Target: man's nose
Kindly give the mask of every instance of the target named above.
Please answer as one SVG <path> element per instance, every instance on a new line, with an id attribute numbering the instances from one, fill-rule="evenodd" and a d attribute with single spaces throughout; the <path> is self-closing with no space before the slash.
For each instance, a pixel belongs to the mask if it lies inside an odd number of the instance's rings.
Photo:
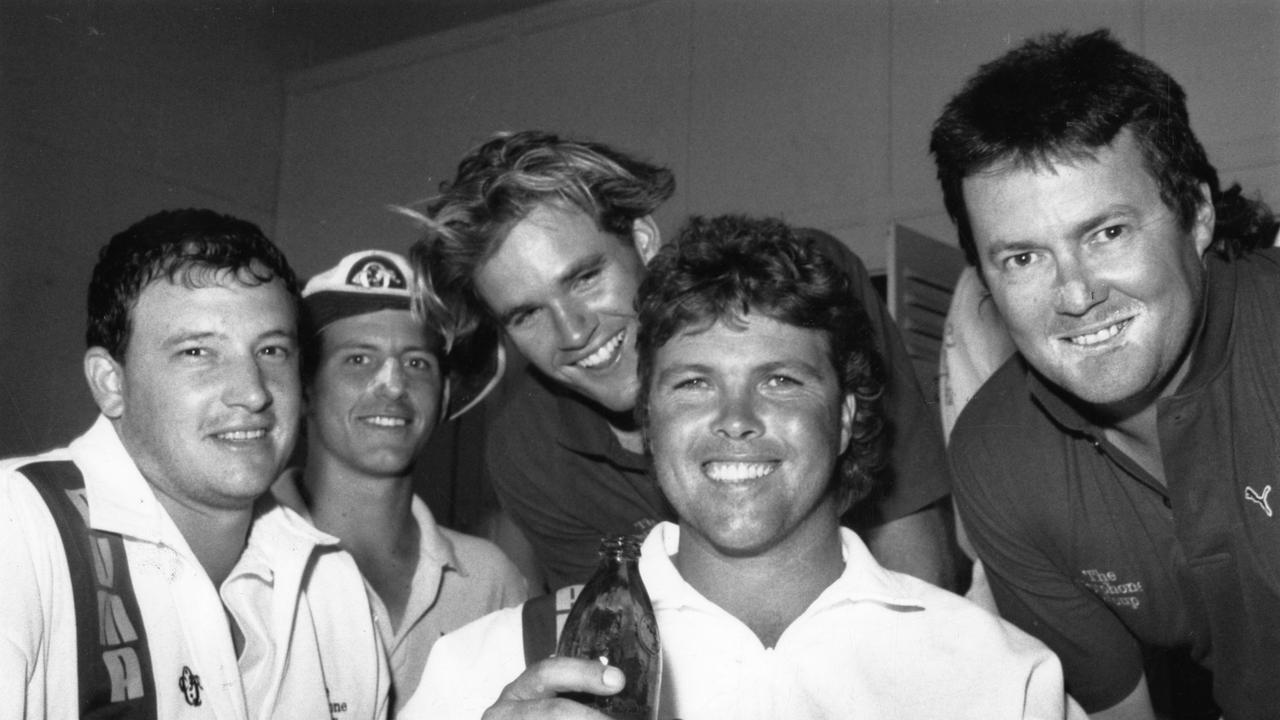
<path id="1" fill-rule="evenodd" d="M 559 345 L 562 349 L 577 349 L 583 347 L 590 339 L 595 328 L 591 320 L 591 313 L 581 303 L 574 301 L 563 301 L 552 304 L 551 309 L 554 327 Z"/>
<path id="2" fill-rule="evenodd" d="M 1058 258 L 1056 282 L 1054 292 L 1055 308 L 1059 313 L 1078 316 L 1083 315 L 1097 305 L 1105 301 L 1109 294 L 1109 286 L 1103 281 L 1079 258 L 1072 255 Z"/>
<path id="3" fill-rule="evenodd" d="M 404 370 L 398 358 L 388 357 L 381 364 L 375 377 L 375 387 L 387 396 L 393 398 L 398 397 L 405 392 L 405 377 Z"/>
<path id="4" fill-rule="evenodd" d="M 254 357 L 248 357 L 242 360 L 234 360 L 225 370 L 228 378 L 223 395 L 223 402 L 229 406 L 243 407 L 251 412 L 259 412 L 271 405 L 272 396 L 265 379 L 265 373 Z"/>
<path id="5" fill-rule="evenodd" d="M 720 402 L 719 412 L 715 420 L 714 432 L 730 440 L 744 440 L 753 438 L 764 432 L 757 405 L 758 400 L 753 392 L 746 390 L 732 390 L 722 394 Z"/>

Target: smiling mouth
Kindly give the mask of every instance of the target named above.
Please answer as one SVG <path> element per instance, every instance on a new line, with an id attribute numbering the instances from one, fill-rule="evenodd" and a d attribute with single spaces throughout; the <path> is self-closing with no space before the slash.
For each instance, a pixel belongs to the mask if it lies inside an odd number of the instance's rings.
<path id="1" fill-rule="evenodd" d="M 406 427 L 409 423 L 408 419 L 400 417 L 384 416 L 372 416 L 361 418 L 363 422 L 379 427 L 392 428 Z"/>
<path id="2" fill-rule="evenodd" d="M 779 464 L 775 462 L 739 462 L 711 461 L 703 464 L 703 472 L 710 479 L 719 483 L 740 483 L 761 478 L 771 474 Z"/>
<path id="3" fill-rule="evenodd" d="M 622 344 L 626 331 L 624 330 L 619 332 L 607 341 L 598 349 L 586 357 L 574 363 L 575 367 L 589 370 L 604 365 L 614 357 Z"/>
<path id="4" fill-rule="evenodd" d="M 1089 347 L 1101 344 L 1120 334 L 1132 321 L 1131 317 L 1103 328 L 1097 331 L 1063 338 L 1071 344 L 1078 347 Z"/>
<path id="5" fill-rule="evenodd" d="M 267 429 L 257 429 L 255 430 L 237 430 L 224 432 L 215 434 L 216 438 L 223 441 L 234 442 L 247 442 L 261 439 L 267 435 Z"/>

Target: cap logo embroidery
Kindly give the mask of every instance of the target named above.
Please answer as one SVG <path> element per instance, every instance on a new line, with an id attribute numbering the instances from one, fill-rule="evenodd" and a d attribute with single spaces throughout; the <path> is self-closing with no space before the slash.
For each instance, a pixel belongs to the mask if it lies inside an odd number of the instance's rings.
<path id="1" fill-rule="evenodd" d="M 408 286 L 405 277 L 395 265 L 387 259 L 375 256 L 371 256 L 363 259 L 352 267 L 347 279 L 347 284 L 368 289 L 404 289 Z"/>
<path id="2" fill-rule="evenodd" d="M 1245 486 L 1245 498 L 1249 501 L 1255 503 L 1260 506 L 1265 513 L 1267 517 L 1272 517 L 1273 513 L 1269 505 L 1268 496 L 1272 489 L 1271 485 L 1266 485 L 1261 493 L 1256 492 L 1252 487 Z"/>

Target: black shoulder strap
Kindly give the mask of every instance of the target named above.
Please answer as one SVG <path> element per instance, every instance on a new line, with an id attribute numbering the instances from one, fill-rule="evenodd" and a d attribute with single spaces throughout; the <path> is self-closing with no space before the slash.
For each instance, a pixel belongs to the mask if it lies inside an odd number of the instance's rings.
<path id="1" fill-rule="evenodd" d="M 526 667 L 555 653 L 559 637 L 572 604 L 584 586 L 580 584 L 563 587 L 552 593 L 545 594 L 526 601 L 522 609 L 522 623 L 524 652 Z"/>
<path id="2" fill-rule="evenodd" d="M 80 718 L 99 720 L 121 718 L 153 720 L 157 717 L 154 682 L 144 626 L 132 583 L 122 538 L 115 534 L 90 529 L 83 475 L 71 461 L 49 461 L 30 464 L 19 469 L 43 497 L 58 527 L 69 565 L 76 618 Z"/>

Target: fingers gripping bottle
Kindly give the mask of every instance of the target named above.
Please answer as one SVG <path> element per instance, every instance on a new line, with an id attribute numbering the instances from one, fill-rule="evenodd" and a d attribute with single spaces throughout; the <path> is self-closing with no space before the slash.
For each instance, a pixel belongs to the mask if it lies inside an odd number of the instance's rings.
<path id="1" fill-rule="evenodd" d="M 656 720 L 662 671 L 662 657 L 653 607 L 638 571 L 640 540 L 629 536 L 610 536 L 602 539 L 599 564 L 570 609 L 557 649 L 557 655 L 593 659 L 617 667 L 626 675 L 626 686 L 614 696 L 572 695 L 573 699 L 588 705 L 617 720 Z"/>

